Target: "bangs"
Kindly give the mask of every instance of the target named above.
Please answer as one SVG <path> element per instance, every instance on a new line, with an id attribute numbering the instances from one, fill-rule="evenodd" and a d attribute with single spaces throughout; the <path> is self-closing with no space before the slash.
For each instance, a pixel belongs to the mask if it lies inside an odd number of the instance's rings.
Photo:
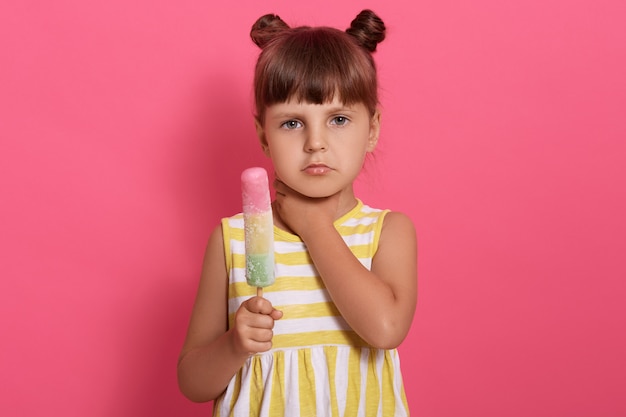
<path id="1" fill-rule="evenodd" d="M 320 28 L 312 29 L 304 27 L 288 38 L 278 39 L 264 51 L 258 62 L 255 77 L 257 81 L 256 104 L 258 116 L 262 117 L 263 109 L 267 106 L 292 100 L 317 104 L 324 104 L 336 98 L 345 104 L 364 103 L 373 115 L 377 102 L 376 70 L 370 55 L 353 41 L 350 36 L 338 30 L 330 28 Z"/>

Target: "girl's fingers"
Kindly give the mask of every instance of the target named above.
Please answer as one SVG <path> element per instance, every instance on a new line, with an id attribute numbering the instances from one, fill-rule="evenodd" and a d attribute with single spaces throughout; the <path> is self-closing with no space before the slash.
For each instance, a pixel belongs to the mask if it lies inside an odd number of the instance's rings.
<path id="1" fill-rule="evenodd" d="M 274 309 L 270 302 L 263 298 L 255 296 L 249 299 L 245 302 L 246 309 L 251 312 L 255 313 L 268 315 L 271 314 Z"/>
<path id="2" fill-rule="evenodd" d="M 277 196 L 285 196 L 287 193 L 286 185 L 281 181 L 277 178 L 273 181 L 273 186 Z"/>
<path id="3" fill-rule="evenodd" d="M 274 320 L 279 320 L 282 316 L 282 312 L 274 308 L 268 300 L 258 297 L 253 297 L 243 303 L 244 311 L 237 314 L 236 319 L 239 323 L 252 328 L 272 329 L 274 325 Z"/>
<path id="4" fill-rule="evenodd" d="M 274 320 L 278 320 L 283 317 L 283 312 L 279 310 L 274 309 L 270 315 Z"/>
<path id="5" fill-rule="evenodd" d="M 252 329 L 250 332 L 249 338 L 254 342 L 258 343 L 262 343 L 271 342 L 271 340 L 273 336 L 273 331 L 270 329 L 260 329 L 256 328 L 258 329 Z"/>

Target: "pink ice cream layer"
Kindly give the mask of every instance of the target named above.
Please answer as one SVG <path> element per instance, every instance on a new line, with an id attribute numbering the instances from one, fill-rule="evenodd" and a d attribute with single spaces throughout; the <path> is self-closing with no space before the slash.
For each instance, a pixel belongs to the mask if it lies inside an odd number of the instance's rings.
<path id="1" fill-rule="evenodd" d="M 269 185 L 267 173 L 265 169 L 260 167 L 252 167 L 243 171 L 241 175 L 242 190 L 243 212 L 249 214 L 263 213 L 271 210 L 271 203 L 269 191 Z"/>

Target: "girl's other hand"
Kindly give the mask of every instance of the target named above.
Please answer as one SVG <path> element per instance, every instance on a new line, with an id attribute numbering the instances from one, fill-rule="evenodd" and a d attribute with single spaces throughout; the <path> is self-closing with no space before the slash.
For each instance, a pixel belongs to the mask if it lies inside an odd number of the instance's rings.
<path id="1" fill-rule="evenodd" d="M 234 346 L 235 352 L 246 354 L 253 354 L 270 350 L 272 346 L 272 342 L 274 322 L 282 317 L 283 313 L 275 309 L 267 299 L 255 296 L 242 303 L 240 307 L 235 314 L 233 333 Z"/>
<path id="2" fill-rule="evenodd" d="M 299 193 L 288 186 L 277 178 L 274 180 L 274 187 L 276 192 L 274 209 L 279 218 L 290 231 L 299 236 L 305 241 L 308 232 L 321 227 L 332 225 L 336 218 L 338 212 L 339 202 L 339 193 L 328 197 L 312 198 Z"/>

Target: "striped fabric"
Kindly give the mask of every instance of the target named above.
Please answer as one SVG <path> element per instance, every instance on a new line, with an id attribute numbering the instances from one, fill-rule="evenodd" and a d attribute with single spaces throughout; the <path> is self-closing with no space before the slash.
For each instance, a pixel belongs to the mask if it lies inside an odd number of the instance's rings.
<path id="1" fill-rule="evenodd" d="M 340 315 L 310 259 L 302 241 L 296 236 L 275 228 L 276 283 L 264 289 L 264 295 L 275 307 L 283 312 L 283 318 L 275 322 L 273 344 L 271 351 L 251 356 L 231 381 L 226 390 L 215 402 L 214 416 L 332 416 L 405 416 L 409 414 L 401 375 L 398 351 L 372 348 L 355 333 Z M 369 269 L 377 247 L 385 211 L 368 207 L 359 200 L 355 208 L 335 222 L 335 226 L 359 261 Z M 246 284 L 243 217 L 239 214 L 222 220 L 227 268 L 229 272 L 229 325 L 242 302 L 256 294 L 256 289 Z"/>

